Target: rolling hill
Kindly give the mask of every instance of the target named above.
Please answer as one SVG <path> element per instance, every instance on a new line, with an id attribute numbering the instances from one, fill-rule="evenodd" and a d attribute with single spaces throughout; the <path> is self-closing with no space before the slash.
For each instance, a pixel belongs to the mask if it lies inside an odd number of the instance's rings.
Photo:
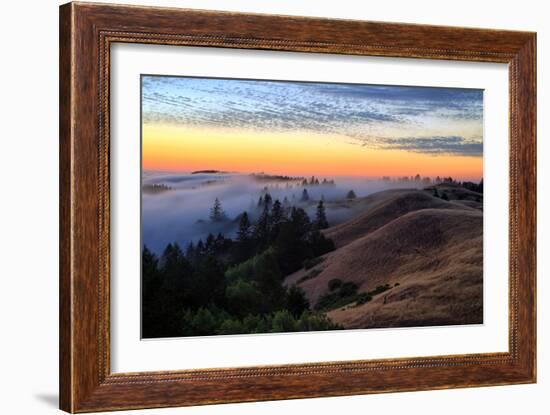
<path id="1" fill-rule="evenodd" d="M 325 309 L 331 319 L 347 328 L 395 327 L 483 323 L 483 299 L 483 214 L 478 202 L 483 195 L 475 194 L 464 204 L 459 200 L 443 200 L 426 191 L 408 190 L 377 192 L 361 201 L 365 206 L 363 213 L 349 221 L 325 230 L 324 234 L 334 240 L 337 249 L 319 259 L 317 265 L 296 272 L 286 278 L 286 285 L 296 284 L 303 289 L 312 307 L 323 303 L 318 302 L 331 293 L 329 281 L 339 280 L 355 285 L 357 294 L 342 299 Z M 370 293 L 371 300 L 359 301 L 360 293 Z"/>

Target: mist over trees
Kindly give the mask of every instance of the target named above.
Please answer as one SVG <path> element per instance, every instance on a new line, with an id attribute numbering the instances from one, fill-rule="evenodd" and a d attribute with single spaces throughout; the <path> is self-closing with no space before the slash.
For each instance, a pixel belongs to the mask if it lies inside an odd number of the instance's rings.
<path id="1" fill-rule="evenodd" d="M 143 178 L 142 206 L 142 233 L 144 241 L 152 252 L 159 256 L 169 242 L 178 242 L 183 249 L 192 241 L 196 244 L 200 237 L 204 240 L 209 231 L 215 235 L 220 232 L 225 236 L 234 239 L 237 231 L 239 215 L 246 209 L 251 221 L 255 222 L 262 210 L 256 208 L 264 203 L 264 195 L 269 194 L 267 202 L 268 206 L 277 198 L 288 215 L 292 205 L 302 207 L 314 220 L 317 202 L 324 196 L 324 200 L 327 218 L 331 225 L 335 225 L 351 218 L 355 211 L 343 205 L 351 200 L 345 198 L 347 192 L 352 188 L 358 199 L 388 188 L 421 187 L 422 183 L 411 182 L 401 183 L 393 179 L 387 182 L 379 179 L 353 178 L 338 178 L 337 182 L 328 177 L 315 177 L 311 185 L 311 176 L 306 179 L 307 184 L 303 185 L 304 177 L 277 176 L 265 174 L 201 173 L 195 174 L 168 175 L 157 173 L 151 173 Z M 219 199 L 224 216 L 216 213 L 210 217 L 215 198 Z M 148 192 L 149 187 L 166 189 L 159 192 Z M 307 200 L 301 200 L 304 188 L 307 192 Z"/>
<path id="2" fill-rule="evenodd" d="M 142 330 L 144 338 L 292 331 L 325 330 L 342 328 L 332 323 L 322 312 L 310 310 L 310 305 L 301 288 L 294 285 L 286 288 L 283 284 L 285 276 L 303 267 L 304 262 L 334 250 L 334 244 L 319 231 L 329 226 L 326 216 L 323 199 L 318 202 L 315 220 L 311 220 L 304 209 L 274 199 L 266 192 L 258 201 L 256 208 L 259 212 L 257 220 L 253 221 L 245 210 L 238 217 L 238 230 L 234 239 L 228 238 L 221 233 L 215 235 L 211 233 L 196 243 L 189 243 L 184 252 L 176 242 L 168 244 L 159 258 L 144 245 L 142 253 L 142 307 L 143 313 Z M 210 213 L 210 221 L 215 222 L 227 220 L 220 199 L 215 198 Z"/>
<path id="3" fill-rule="evenodd" d="M 349 190 L 347 194 L 346 193 L 346 198 L 349 199 L 353 199 L 357 198 L 356 194 L 355 194 L 354 190 Z"/>
<path id="4" fill-rule="evenodd" d="M 152 239 L 152 248 L 146 235 L 142 253 L 142 334 L 146 338 L 271 332 L 339 329 L 325 315 L 326 310 L 310 304 L 299 286 L 284 286 L 285 277 L 303 268 L 309 269 L 327 253 L 334 250 L 334 243 L 323 235 L 323 230 L 343 219 L 347 220 L 355 205 L 360 205 L 364 196 L 373 192 L 394 188 L 421 188 L 438 198 L 455 200 L 463 194 L 472 200 L 482 200 L 483 182 L 461 182 L 451 177 L 426 178 L 416 175 L 377 181 L 359 180 L 342 182 L 337 185 L 331 180 L 312 177 L 307 179 L 287 177 L 283 183 L 271 182 L 272 176 L 261 176 L 261 184 L 240 177 L 234 180 L 226 179 L 216 182 L 209 178 L 189 180 L 189 185 L 174 181 L 163 187 L 157 185 L 155 193 L 145 192 L 144 221 L 150 229 L 157 228 L 163 239 Z M 343 293 L 336 289 L 332 295 L 338 302 Z M 153 209 L 152 199 L 162 208 Z M 463 189 L 478 193 L 473 195 Z M 170 221 L 164 219 L 169 214 Z"/>
<path id="5" fill-rule="evenodd" d="M 213 207 L 211 208 L 210 215 L 210 220 L 213 222 L 220 222 L 226 219 L 226 215 L 221 206 L 221 204 L 218 198 L 216 196 Z"/>

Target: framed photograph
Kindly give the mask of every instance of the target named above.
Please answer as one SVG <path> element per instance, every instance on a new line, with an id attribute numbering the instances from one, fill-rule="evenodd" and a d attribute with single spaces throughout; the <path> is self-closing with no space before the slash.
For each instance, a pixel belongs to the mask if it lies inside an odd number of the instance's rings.
<path id="1" fill-rule="evenodd" d="M 536 382 L 536 231 L 536 34 L 524 32 L 81 3 L 69 3 L 60 7 L 60 407 L 69 413 L 526 383 Z"/>

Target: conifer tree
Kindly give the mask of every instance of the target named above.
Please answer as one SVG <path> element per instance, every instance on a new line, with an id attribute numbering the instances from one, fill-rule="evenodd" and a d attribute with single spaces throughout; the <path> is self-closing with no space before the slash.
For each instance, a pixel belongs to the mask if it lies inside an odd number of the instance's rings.
<path id="1" fill-rule="evenodd" d="M 245 242 L 249 240 L 251 231 L 251 224 L 247 213 L 246 211 L 242 213 L 242 214 L 239 221 L 239 228 L 237 234 L 237 241 L 240 242 Z"/>
<path id="2" fill-rule="evenodd" d="M 269 241 L 270 222 L 270 218 L 269 211 L 267 205 L 264 205 L 264 208 L 254 228 L 254 232 L 253 236 L 259 250 L 265 248 Z"/>
<path id="3" fill-rule="evenodd" d="M 190 242 L 187 247 L 186 252 L 186 258 L 190 261 L 192 261 L 195 255 L 195 247 L 193 242 Z"/>
<path id="4" fill-rule="evenodd" d="M 213 207 L 211 208 L 210 215 L 210 220 L 213 222 L 218 222 L 222 221 L 226 219 L 226 217 L 225 213 L 222 208 L 221 203 L 217 197 L 216 196 Z"/>
<path id="5" fill-rule="evenodd" d="M 329 227 L 328 221 L 327 221 L 325 209 L 324 205 L 323 200 L 320 200 L 317 207 L 316 216 L 315 226 L 319 229 L 325 229 Z"/>
<path id="6" fill-rule="evenodd" d="M 205 244 L 205 249 L 207 254 L 213 254 L 215 249 L 215 239 L 213 234 L 211 233 L 210 232 L 207 236 Z"/>
<path id="7" fill-rule="evenodd" d="M 279 200 L 277 198 L 274 203 L 271 212 L 271 222 L 273 226 L 277 225 L 283 220 L 284 214 L 283 208 Z"/>
<path id="8" fill-rule="evenodd" d="M 264 197 L 264 206 L 268 209 L 270 209 L 272 205 L 272 198 L 270 194 L 268 193 L 266 193 Z"/>
<path id="9" fill-rule="evenodd" d="M 299 199 L 303 202 L 305 202 L 309 200 L 309 195 L 307 189 L 304 188 L 302 194 L 301 199 Z"/>
<path id="10" fill-rule="evenodd" d="M 352 190 L 351 190 L 347 193 L 346 198 L 349 199 L 355 199 L 357 197 L 354 191 Z"/>
<path id="11" fill-rule="evenodd" d="M 202 239 L 198 239 L 200 240 L 197 243 L 195 253 L 196 251 L 196 257 L 199 257 L 205 254 L 205 248 Z"/>

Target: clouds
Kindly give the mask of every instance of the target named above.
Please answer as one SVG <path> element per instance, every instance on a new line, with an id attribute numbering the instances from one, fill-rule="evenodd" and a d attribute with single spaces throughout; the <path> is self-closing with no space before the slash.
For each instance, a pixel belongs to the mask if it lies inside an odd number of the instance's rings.
<path id="1" fill-rule="evenodd" d="M 483 96 L 482 90 L 464 89 L 298 82 L 244 80 L 155 76 L 142 76 L 142 111 L 144 123 L 172 124 L 204 128 L 242 129 L 275 132 L 299 131 L 303 132 L 330 135 L 362 146 L 390 148 L 434 154 L 463 154 L 480 156 L 482 148 Z"/>
<path id="2" fill-rule="evenodd" d="M 471 140 L 467 140 L 463 137 L 457 136 L 434 136 L 430 137 L 406 137 L 394 139 L 382 139 L 380 144 L 382 148 L 386 147 L 388 148 L 406 150 L 422 153 L 434 154 L 467 155 L 477 155 L 482 154 L 483 148 L 482 142 Z"/>

